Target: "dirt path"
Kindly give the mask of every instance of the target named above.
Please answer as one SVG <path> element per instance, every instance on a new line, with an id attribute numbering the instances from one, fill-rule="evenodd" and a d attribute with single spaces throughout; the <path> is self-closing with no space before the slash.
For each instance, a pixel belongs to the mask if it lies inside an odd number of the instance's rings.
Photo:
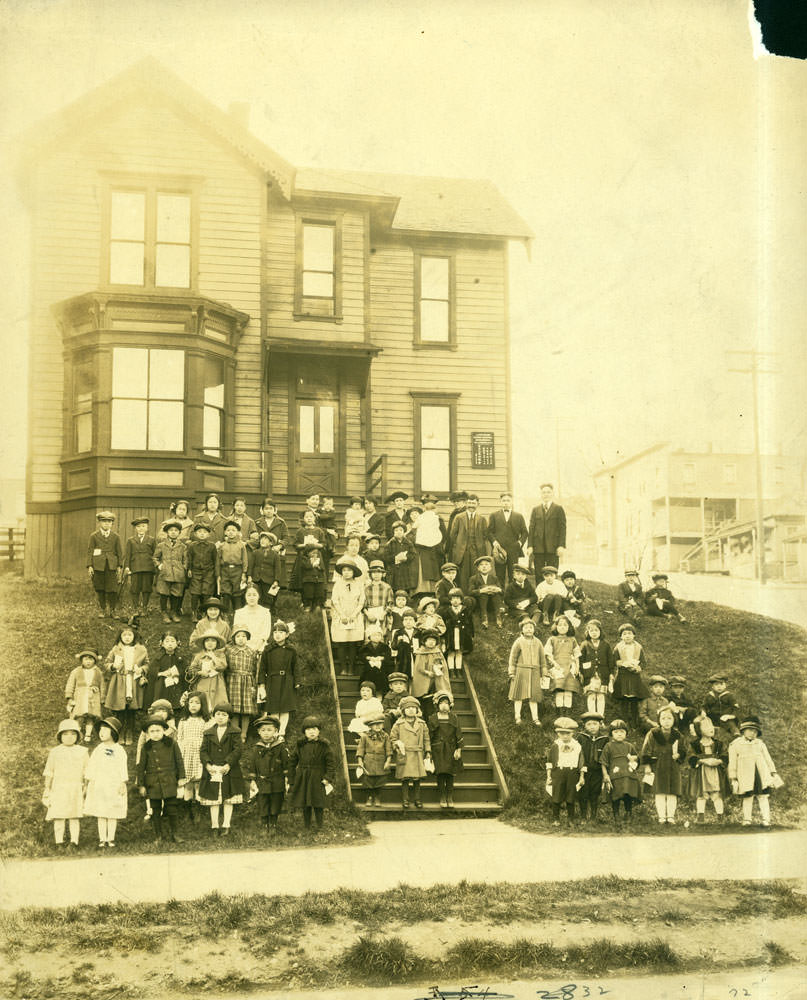
<path id="1" fill-rule="evenodd" d="M 610 875 L 642 879 L 767 879 L 804 877 L 807 832 L 795 831 L 702 836 L 652 837 L 571 837 L 531 834 L 492 820 L 458 820 L 449 824 L 425 819 L 417 823 L 370 823 L 371 839 L 352 847 L 206 854 L 180 854 L 22 861 L 3 862 L 0 909 L 125 901 L 155 901 L 196 898 L 215 889 L 227 894 L 262 892 L 298 896 L 312 889 L 322 891 L 367 885 L 369 871 L 373 873 L 372 889 L 381 891 L 404 882 L 416 886 L 473 881 L 542 882 Z"/>

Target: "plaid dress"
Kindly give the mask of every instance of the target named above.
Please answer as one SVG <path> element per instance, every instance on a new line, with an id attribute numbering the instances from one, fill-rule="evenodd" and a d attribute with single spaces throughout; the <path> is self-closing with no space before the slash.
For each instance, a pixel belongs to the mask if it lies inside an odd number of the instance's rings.
<path id="1" fill-rule="evenodd" d="M 189 782 L 201 780 L 202 774 L 202 766 L 200 758 L 200 750 L 203 736 L 208 723 L 201 714 L 194 716 L 188 716 L 180 720 L 177 730 L 177 741 L 182 757 L 185 769 L 186 777 Z"/>
<path id="2" fill-rule="evenodd" d="M 245 715 L 257 715 L 256 686 L 256 677 L 258 657 L 256 652 L 246 645 L 242 647 L 229 646 L 226 651 L 229 672 L 228 681 L 229 699 L 235 713 Z"/>

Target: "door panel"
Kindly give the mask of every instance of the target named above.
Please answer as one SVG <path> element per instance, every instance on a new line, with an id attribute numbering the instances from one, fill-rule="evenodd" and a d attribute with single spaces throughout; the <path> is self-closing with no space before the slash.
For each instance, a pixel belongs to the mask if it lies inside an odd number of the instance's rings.
<path id="1" fill-rule="evenodd" d="M 338 427 L 339 409 L 338 400 L 330 397 L 297 398 L 294 440 L 296 452 L 295 459 L 296 485 L 295 492 L 302 493 L 316 492 L 330 494 L 338 493 L 338 438 Z"/>

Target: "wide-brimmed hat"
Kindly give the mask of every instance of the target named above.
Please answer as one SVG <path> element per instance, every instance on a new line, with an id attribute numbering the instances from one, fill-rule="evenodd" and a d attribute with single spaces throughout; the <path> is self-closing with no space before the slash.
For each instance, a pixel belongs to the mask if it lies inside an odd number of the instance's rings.
<path id="1" fill-rule="evenodd" d="M 609 724 L 609 728 L 612 732 L 617 729 L 624 730 L 627 734 L 628 730 L 628 726 L 626 722 L 620 718 L 617 718 L 612 720 Z"/>
<path id="2" fill-rule="evenodd" d="M 474 566 L 478 566 L 481 562 L 486 561 L 492 563 L 493 561 L 493 557 L 487 554 L 483 554 L 478 557 L 474 560 Z"/>
<path id="3" fill-rule="evenodd" d="M 232 705 L 229 702 L 223 701 L 216 703 L 211 713 L 214 714 L 220 711 L 226 712 L 230 716 L 234 715 L 234 710 Z"/>
<path id="4" fill-rule="evenodd" d="M 148 517 L 144 516 L 133 518 L 130 523 L 133 528 L 140 524 L 149 524 L 150 520 Z"/>
<path id="5" fill-rule="evenodd" d="M 181 532 L 182 530 L 182 524 L 177 520 L 172 519 L 164 522 L 162 526 L 162 530 L 167 533 L 170 528 L 175 528 Z"/>
<path id="6" fill-rule="evenodd" d="M 387 679 L 388 683 L 391 684 L 397 681 L 401 681 L 408 684 L 409 679 L 406 674 L 398 671 L 395 671 L 388 674 Z"/>
<path id="7" fill-rule="evenodd" d="M 274 725 L 279 731 L 280 727 L 280 721 L 277 716 L 264 713 L 252 721 L 251 725 L 257 730 L 264 725 Z"/>
<path id="8" fill-rule="evenodd" d="M 762 728 L 761 723 L 758 717 L 754 715 L 748 715 L 739 724 L 739 730 L 742 731 L 746 729 L 752 728 L 756 730 L 760 737 L 762 734 Z"/>
<path id="9" fill-rule="evenodd" d="M 116 515 L 109 509 L 99 511 L 96 515 L 96 520 L 109 520 L 113 521 L 116 519 Z"/>
<path id="10" fill-rule="evenodd" d="M 75 660 L 76 659 L 80 661 L 85 656 L 93 658 L 97 663 L 100 658 L 99 653 L 95 650 L 88 648 L 80 650 L 75 656 Z"/>
<path id="11" fill-rule="evenodd" d="M 554 728 L 558 731 L 568 731 L 572 732 L 578 729 L 578 723 L 570 717 L 566 717 L 560 716 L 554 722 Z"/>
<path id="12" fill-rule="evenodd" d="M 458 565 L 452 562 L 445 562 L 441 567 L 441 573 L 451 570 L 458 571 Z"/>
<path id="13" fill-rule="evenodd" d="M 420 711 L 420 704 L 417 698 L 410 695 L 407 695 L 401 699 L 398 705 L 399 710 L 403 713 L 406 708 L 410 707 L 414 707 Z"/>
<path id="14" fill-rule="evenodd" d="M 410 496 L 405 492 L 401 490 L 396 490 L 389 494 L 385 502 L 388 503 L 392 503 L 397 499 L 401 499 L 406 500 Z"/>
<path id="15" fill-rule="evenodd" d="M 428 605 L 432 604 L 436 605 L 438 603 L 435 595 L 431 594 L 427 594 L 421 598 L 418 604 L 418 613 L 423 613 Z"/>
<path id="16" fill-rule="evenodd" d="M 592 720 L 603 721 L 604 717 L 601 713 L 594 711 L 588 711 L 581 714 L 581 721 L 586 722 L 584 721 Z"/>
<path id="17" fill-rule="evenodd" d="M 439 706 L 440 700 L 448 700 L 450 705 L 453 706 L 454 702 L 453 695 L 448 690 L 439 690 L 434 693 L 433 700 L 435 707 Z"/>
<path id="18" fill-rule="evenodd" d="M 196 640 L 201 647 L 204 647 L 205 642 L 209 639 L 215 639 L 217 642 L 217 648 L 223 648 L 225 645 L 224 637 L 219 632 L 212 630 L 200 634 Z"/>
<path id="19" fill-rule="evenodd" d="M 312 728 L 322 729 L 322 724 L 320 718 L 314 715 L 310 715 L 305 717 L 304 717 L 301 723 L 301 729 L 303 732 L 307 729 Z"/>
<path id="20" fill-rule="evenodd" d="M 628 622 L 624 622 L 618 627 L 617 632 L 620 636 L 624 631 L 629 630 L 635 633 L 637 627 L 632 623 Z"/>
<path id="21" fill-rule="evenodd" d="M 245 633 L 248 641 L 251 639 L 251 634 L 250 630 L 246 626 L 239 624 L 234 624 L 231 634 L 231 638 L 235 638 L 236 634 L 241 633 Z"/>
<path id="22" fill-rule="evenodd" d="M 217 597 L 213 596 L 208 598 L 202 605 L 202 610 L 205 610 L 211 607 L 215 607 L 223 611 L 223 604 L 221 600 Z"/>
<path id="23" fill-rule="evenodd" d="M 371 680 L 365 679 L 359 682 L 359 690 L 366 687 L 371 689 L 372 693 L 375 695 L 377 689 L 375 683 Z"/>
<path id="24" fill-rule="evenodd" d="M 667 678 L 662 675 L 658 674 L 654 674 L 647 678 L 648 685 L 657 684 L 661 684 L 666 686 L 668 683 Z"/>
<path id="25" fill-rule="evenodd" d="M 120 733 L 122 726 L 121 722 L 115 717 L 107 717 L 96 721 L 94 728 L 98 731 L 103 725 L 109 728 L 112 734 L 114 742 L 118 742 Z"/>
<path id="26" fill-rule="evenodd" d="M 386 573 L 386 568 L 384 562 L 378 559 L 373 559 L 369 564 L 368 571 L 379 570 Z"/>
<path id="27" fill-rule="evenodd" d="M 354 572 L 354 578 L 357 578 L 362 575 L 362 569 L 351 556 L 344 555 L 337 560 L 336 565 L 337 571 L 347 566 L 353 568 Z"/>
<path id="28" fill-rule="evenodd" d="M 58 724 L 57 731 L 57 739 L 60 743 L 62 733 L 69 731 L 76 732 L 80 737 L 81 731 L 79 724 L 73 719 L 64 719 Z"/>

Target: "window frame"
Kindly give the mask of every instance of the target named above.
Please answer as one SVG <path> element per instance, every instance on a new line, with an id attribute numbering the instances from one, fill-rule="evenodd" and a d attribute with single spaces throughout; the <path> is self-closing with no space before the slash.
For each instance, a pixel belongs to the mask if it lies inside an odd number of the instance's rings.
<path id="1" fill-rule="evenodd" d="M 83 352 L 72 356 L 70 371 L 70 447 L 69 454 L 76 457 L 92 456 L 97 438 L 95 415 L 97 400 L 97 371 L 93 352 Z M 77 399 L 78 368 L 85 365 L 89 371 L 93 388 L 89 395 L 89 399 L 80 405 Z M 90 435 L 89 448 L 80 450 L 78 446 L 78 420 L 82 417 L 89 417 Z"/>
<path id="2" fill-rule="evenodd" d="M 339 323 L 343 322 L 343 253 L 342 249 L 343 213 L 298 212 L 295 217 L 295 268 L 293 318 L 297 321 L 306 321 Z M 306 226 L 332 228 L 334 233 L 333 258 L 333 297 L 303 295 L 304 259 L 304 230 Z M 306 302 L 333 302 L 332 313 L 322 313 L 306 310 Z"/>
<path id="3" fill-rule="evenodd" d="M 220 407 L 206 401 L 205 397 L 206 385 L 204 380 L 202 386 L 201 406 L 202 412 L 202 429 L 201 452 L 204 460 L 223 461 L 225 457 L 227 424 L 227 396 L 228 392 L 227 375 L 227 364 L 224 358 L 213 354 L 206 354 L 203 359 L 202 364 L 206 366 L 209 360 L 213 360 L 217 364 L 221 365 L 223 396 L 223 401 Z M 207 449 L 204 442 L 205 428 L 205 416 L 208 410 L 214 411 L 218 414 L 219 428 L 219 446 L 214 449 Z"/>
<path id="4" fill-rule="evenodd" d="M 183 456 L 187 454 L 188 418 L 188 353 L 185 348 L 152 344 L 146 346 L 126 343 L 112 345 L 110 353 L 109 394 L 109 455 L 134 455 L 151 457 L 158 456 Z M 115 396 L 114 392 L 115 350 L 141 350 L 147 352 L 147 381 L 146 390 L 148 394 L 151 368 L 151 353 L 160 350 L 167 350 L 182 354 L 183 376 L 182 395 L 178 398 L 150 397 Z M 125 448 L 115 447 L 112 442 L 114 415 L 114 403 L 116 399 L 141 401 L 146 403 L 146 448 Z M 171 449 L 154 449 L 148 447 L 150 402 L 167 402 L 180 404 L 182 417 L 182 446 L 181 450 Z"/>
<path id="5" fill-rule="evenodd" d="M 423 492 L 422 479 L 422 426 L 421 411 L 423 406 L 443 407 L 449 409 L 449 486 L 447 490 L 441 491 L 425 488 L 439 498 L 448 498 L 449 494 L 457 488 L 457 409 L 460 393 L 436 393 L 412 391 L 410 394 L 413 402 L 413 474 L 414 494 L 418 496 Z"/>
<path id="6" fill-rule="evenodd" d="M 413 262 L 414 273 L 413 290 L 413 326 L 414 330 L 413 341 L 415 348 L 422 349 L 453 350 L 457 349 L 456 322 L 456 251 L 440 248 L 420 249 L 414 251 Z M 422 340 L 421 331 L 421 310 L 422 262 L 423 258 L 430 259 L 448 259 L 448 335 L 445 341 Z M 427 301 L 444 301 L 430 299 Z"/>
<path id="7" fill-rule="evenodd" d="M 200 182 L 199 178 L 171 176 L 108 175 L 105 179 L 102 226 L 103 237 L 102 242 L 100 287 L 112 290 L 130 292 L 137 290 L 145 292 L 176 295 L 198 293 L 199 229 L 199 192 Z M 111 233 L 112 215 L 112 196 L 114 192 L 136 193 L 145 195 L 144 248 L 144 276 L 142 284 L 121 283 L 111 281 L 111 249 L 113 241 Z M 189 280 L 187 286 L 156 284 L 157 230 L 157 195 L 181 195 L 189 198 Z M 184 245 L 167 241 L 166 245 Z"/>

